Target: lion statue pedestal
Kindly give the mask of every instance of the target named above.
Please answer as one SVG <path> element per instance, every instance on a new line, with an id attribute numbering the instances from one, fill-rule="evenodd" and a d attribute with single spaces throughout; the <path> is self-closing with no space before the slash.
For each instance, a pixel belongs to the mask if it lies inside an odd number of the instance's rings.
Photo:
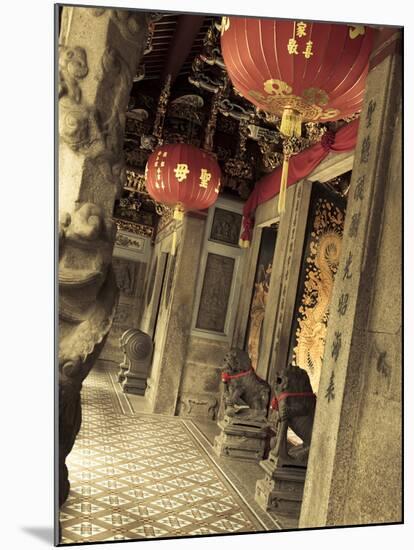
<path id="1" fill-rule="evenodd" d="M 224 416 L 218 423 L 221 433 L 214 439 L 214 449 L 217 455 L 246 460 L 258 461 L 264 457 L 269 438 L 269 425 L 267 419 L 267 411 L 270 394 L 270 386 L 258 377 L 253 369 L 247 352 L 237 349 L 232 349 L 225 357 L 222 369 L 222 380 L 224 384 L 223 400 Z"/>
<path id="2" fill-rule="evenodd" d="M 316 397 L 313 392 L 308 375 L 305 370 L 295 366 L 289 366 L 282 375 L 277 377 L 277 382 L 272 407 L 277 413 L 277 419 L 276 436 L 272 442 L 272 448 L 266 461 L 261 461 L 260 465 L 265 472 L 265 478 L 257 481 L 255 499 L 265 511 L 276 511 L 280 514 L 299 520 L 301 506 L 314 418 L 316 402 Z M 302 445 L 292 445 L 288 440 L 288 429 L 292 430 L 302 441 Z"/>

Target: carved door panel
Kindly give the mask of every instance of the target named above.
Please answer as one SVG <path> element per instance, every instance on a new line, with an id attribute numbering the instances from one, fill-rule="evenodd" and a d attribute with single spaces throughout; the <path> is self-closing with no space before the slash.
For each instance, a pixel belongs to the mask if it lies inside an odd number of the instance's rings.
<path id="1" fill-rule="evenodd" d="M 272 269 L 274 252 L 276 244 L 277 232 L 277 227 L 264 227 L 261 233 L 261 239 L 252 294 L 249 317 L 244 349 L 248 352 L 254 369 L 256 369 L 260 352 L 261 341 L 262 337 L 262 330 L 267 300 Z"/>
<path id="2" fill-rule="evenodd" d="M 322 367 L 330 303 L 334 279 L 339 265 L 346 207 L 346 201 L 341 195 L 329 190 L 326 186 L 316 183 L 313 187 L 311 198 L 306 231 L 292 326 L 288 359 L 293 364 L 305 369 L 308 373 L 314 391 L 317 392 Z"/>

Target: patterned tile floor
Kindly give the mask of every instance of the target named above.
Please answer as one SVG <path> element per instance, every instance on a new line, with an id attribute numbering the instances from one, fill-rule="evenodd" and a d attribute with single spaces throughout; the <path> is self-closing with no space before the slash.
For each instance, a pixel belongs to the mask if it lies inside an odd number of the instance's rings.
<path id="1" fill-rule="evenodd" d="M 123 414 L 108 372 L 103 369 L 94 369 L 87 379 L 82 390 L 83 410 L 83 424 L 76 443 L 67 461 L 71 484 L 71 493 L 61 511 L 62 544 L 118 540 L 158 538 L 195 535 L 263 531 L 263 527 L 193 437 L 184 420 L 178 418 L 144 414 Z"/>

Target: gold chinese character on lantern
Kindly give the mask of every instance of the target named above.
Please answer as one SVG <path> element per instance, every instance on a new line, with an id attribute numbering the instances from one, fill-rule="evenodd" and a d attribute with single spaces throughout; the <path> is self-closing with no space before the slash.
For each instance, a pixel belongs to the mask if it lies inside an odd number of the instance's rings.
<path id="1" fill-rule="evenodd" d="M 296 36 L 299 38 L 306 36 L 306 32 L 307 24 L 302 21 L 296 24 Z"/>
<path id="2" fill-rule="evenodd" d="M 311 40 L 306 43 L 306 47 L 304 51 L 301 53 L 303 53 L 305 58 L 308 59 L 313 55 L 312 49 L 313 45 L 313 40 L 312 42 Z"/>
<path id="3" fill-rule="evenodd" d="M 211 179 L 212 175 L 207 169 L 202 168 L 201 170 L 200 179 L 200 187 L 207 188 L 208 184 Z"/>
<path id="4" fill-rule="evenodd" d="M 184 181 L 189 173 L 190 172 L 187 164 L 177 164 L 176 168 L 174 170 L 176 177 L 176 179 L 180 182 Z"/>
<path id="5" fill-rule="evenodd" d="M 295 38 L 290 38 L 288 43 L 287 47 L 289 54 L 298 54 L 297 47 L 298 49 L 298 44 Z"/>
<path id="6" fill-rule="evenodd" d="M 226 16 L 224 16 L 222 17 L 221 28 L 221 35 L 223 35 L 225 31 L 226 31 L 229 29 L 230 25 L 230 18 Z"/>
<path id="7" fill-rule="evenodd" d="M 350 26 L 349 31 L 349 35 L 351 39 L 354 39 L 361 35 L 364 35 L 365 33 L 365 27 L 362 25 L 353 25 L 355 26 Z"/>

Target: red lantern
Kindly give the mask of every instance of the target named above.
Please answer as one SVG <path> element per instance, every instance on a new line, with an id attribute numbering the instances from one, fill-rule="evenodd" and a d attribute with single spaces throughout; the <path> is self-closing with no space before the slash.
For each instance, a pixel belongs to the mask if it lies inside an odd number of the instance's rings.
<path id="1" fill-rule="evenodd" d="M 146 184 L 148 192 L 153 199 L 174 208 L 174 219 L 182 219 L 184 212 L 190 210 L 206 209 L 215 203 L 219 193 L 221 172 L 218 164 L 212 155 L 191 145 L 178 143 L 164 145 L 157 148 L 149 157 L 146 168 Z"/>
<path id="2" fill-rule="evenodd" d="M 283 136 L 301 137 L 301 121 L 333 121 L 350 116 L 362 108 L 369 57 L 372 47 L 374 30 L 362 25 L 350 26 L 341 24 L 319 23 L 238 17 L 223 17 L 221 43 L 224 62 L 233 85 L 241 95 L 262 110 L 282 117 L 280 131 Z M 287 179 L 287 166 L 289 155 L 286 151 L 279 202 L 282 198 L 283 179 Z"/>

